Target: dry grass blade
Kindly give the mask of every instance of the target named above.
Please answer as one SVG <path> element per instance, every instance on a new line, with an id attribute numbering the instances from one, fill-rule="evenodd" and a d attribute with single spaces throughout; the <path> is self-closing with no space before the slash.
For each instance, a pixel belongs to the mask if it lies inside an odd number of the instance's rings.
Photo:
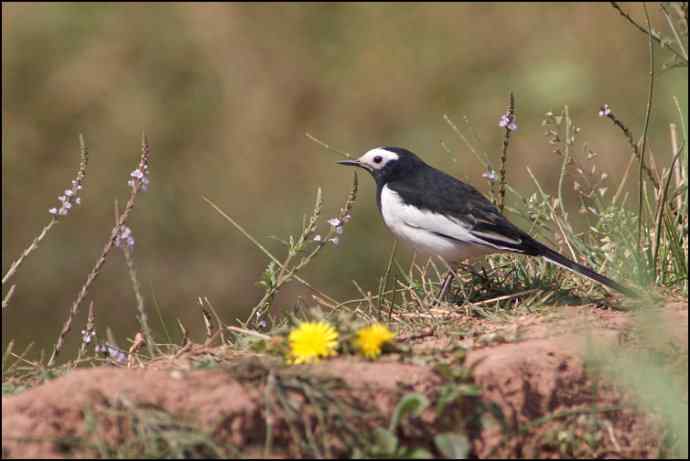
<path id="1" fill-rule="evenodd" d="M 17 285 L 12 285 L 5 296 L 4 297 L 2 301 L 2 310 L 5 310 L 8 306 L 11 299 L 14 293 L 16 286 Z"/>
<path id="2" fill-rule="evenodd" d="M 23 262 L 33 251 L 37 249 L 39 244 L 45 237 L 51 229 L 58 221 L 54 216 L 50 221 L 34 239 L 30 245 L 25 249 L 20 257 L 15 261 L 12 264 L 6 273 L 3 277 L 2 282 L 3 285 L 13 277 L 19 267 Z"/>
<path id="3" fill-rule="evenodd" d="M 397 238 L 394 242 L 388 261 L 386 267 L 383 277 L 381 277 L 379 285 L 379 289 L 377 295 L 377 300 L 379 311 L 383 304 L 384 295 L 383 295 L 386 291 L 388 286 L 390 273 L 397 248 L 398 243 Z M 389 317 L 392 311 L 393 303 L 391 303 Z"/>
<path id="4" fill-rule="evenodd" d="M 227 329 L 234 332 L 255 337 L 266 340 L 270 340 L 271 336 L 263 334 L 259 332 L 252 330 L 244 328 L 233 326 L 226 326 Z"/>
<path id="5" fill-rule="evenodd" d="M 667 200 L 669 186 L 672 178 L 675 166 L 680 156 L 681 151 L 677 151 L 672 160 L 671 165 L 665 176 L 662 189 L 660 190 L 661 194 L 657 202 L 657 212 L 655 222 L 655 238 L 653 242 L 653 266 L 654 274 L 658 276 L 658 259 L 661 237 L 661 229 L 662 221 Z"/>
<path id="6" fill-rule="evenodd" d="M 176 320 L 179 328 L 182 335 L 182 339 L 181 344 L 184 347 L 191 344 L 187 329 L 181 320 L 181 319 L 177 318 Z"/>
<path id="7" fill-rule="evenodd" d="M 214 337 L 214 327 L 212 322 L 212 318 L 210 312 L 206 308 L 204 304 L 202 299 L 199 297 L 197 301 L 204 321 L 204 325 L 206 330 L 206 344 L 209 344 L 210 340 Z"/>
<path id="8" fill-rule="evenodd" d="M 677 153 L 682 151 L 685 146 L 679 146 L 678 136 L 677 131 L 677 127 L 675 123 L 672 123 L 669 125 L 671 142 L 672 152 Z M 680 189 L 683 183 L 683 179 L 682 168 L 680 162 L 676 162 L 675 167 L 673 170 L 674 174 L 675 184 L 676 189 Z M 683 198 L 681 194 L 678 194 L 676 198 L 676 207 L 679 212 L 682 208 L 683 202 Z"/>
<path id="9" fill-rule="evenodd" d="M 468 148 L 482 165 L 487 169 L 491 169 L 491 165 L 487 155 L 479 152 L 477 149 L 450 118 L 446 113 L 443 116 L 444 121 L 450 126 L 452 130 Z"/>
<path id="10" fill-rule="evenodd" d="M 208 297 L 204 297 L 203 300 L 199 298 L 201 303 L 202 300 L 208 308 L 215 318 L 217 325 L 218 330 L 222 343 L 225 343 L 225 337 L 223 332 L 224 328 L 224 325 L 220 317 L 210 301 Z"/>
<path id="11" fill-rule="evenodd" d="M 305 135 L 307 138 L 323 147 L 344 157 L 349 159 L 353 157 L 350 153 L 343 151 L 337 149 L 332 147 L 328 144 L 307 132 Z"/>

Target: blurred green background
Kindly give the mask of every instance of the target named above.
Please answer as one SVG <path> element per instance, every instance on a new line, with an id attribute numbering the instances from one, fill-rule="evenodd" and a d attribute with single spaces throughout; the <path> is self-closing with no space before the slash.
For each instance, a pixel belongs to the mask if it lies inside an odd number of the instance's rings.
<path id="1" fill-rule="evenodd" d="M 543 136 L 542 115 L 568 104 L 572 116 L 615 185 L 630 152 L 624 137 L 596 114 L 600 105 L 607 102 L 638 136 L 648 93 L 648 40 L 607 4 L 404 4 L 131 5 L 121 4 L 2 4 L 2 261 L 3 273 L 49 219 L 48 211 L 74 176 L 78 163 L 78 133 L 84 133 L 91 156 L 80 208 L 57 226 L 16 275 L 17 292 L 3 318 L 3 348 L 12 337 L 22 346 L 36 340 L 38 348 L 50 348 L 80 287 L 100 253 L 113 225 L 113 201 L 126 201 L 128 174 L 136 166 L 142 130 L 148 134 L 153 154 L 150 191 L 141 195 L 129 223 L 137 241 L 134 255 L 154 331 L 162 331 L 152 306 L 157 303 L 170 330 L 177 316 L 198 336 L 203 328 L 196 297 L 207 296 L 227 322 L 244 317 L 263 293 L 255 284 L 268 260 L 200 198 L 206 194 L 273 250 L 282 254 L 281 244 L 269 237 L 298 233 L 302 216 L 310 211 L 317 186 L 324 187 L 327 219 L 340 207 L 351 185 L 351 171 L 333 164 L 339 158 L 305 137 L 305 131 L 355 155 L 378 145 L 406 146 L 434 165 L 487 190 L 482 167 L 441 118 L 447 113 L 459 126 L 468 115 L 485 151 L 496 161 L 504 132 L 497 125 L 511 90 L 516 94 L 519 129 L 512 138 L 508 162 L 510 183 L 527 193 L 535 188 L 524 171 L 528 164 L 550 192 L 555 192 L 560 162 Z M 339 247 L 330 247 L 302 275 L 338 300 L 358 295 L 351 280 L 374 292 L 393 241 L 377 214 L 372 180 L 361 175 L 361 195 Z M 74 329 L 81 330 L 88 301 L 95 300 L 99 333 L 110 325 L 121 340 L 136 333 L 135 302 L 122 253 L 115 251 L 92 288 Z M 659 73 L 650 145 L 660 163 L 667 164 L 669 155 L 668 123 L 678 119 L 671 97 L 676 95 L 687 112 L 687 69 Z M 287 310 L 307 294 L 298 287 L 282 292 L 276 306 Z M 623 5 L 639 19 L 643 18 L 641 5 Z M 657 28 L 665 27 L 654 4 L 651 17 Z M 440 140 L 449 144 L 453 156 L 441 149 Z M 660 51 L 658 63 L 669 57 Z"/>

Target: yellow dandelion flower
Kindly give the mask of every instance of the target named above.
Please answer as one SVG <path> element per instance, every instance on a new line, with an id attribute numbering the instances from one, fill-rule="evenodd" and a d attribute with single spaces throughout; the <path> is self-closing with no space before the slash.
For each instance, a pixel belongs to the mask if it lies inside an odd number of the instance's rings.
<path id="1" fill-rule="evenodd" d="M 381 353 L 381 349 L 384 344 L 390 341 L 394 338 L 394 333 L 389 330 L 386 326 L 379 323 L 377 323 L 361 329 L 357 333 L 354 342 L 355 347 L 359 350 L 361 354 L 368 358 L 373 359 L 377 358 Z"/>
<path id="2" fill-rule="evenodd" d="M 332 356 L 336 354 L 336 350 L 338 337 L 338 333 L 332 326 L 325 322 L 303 322 L 298 327 L 291 331 L 288 338 L 290 347 L 289 360 L 292 364 L 312 363 L 317 361 L 321 357 Z"/>

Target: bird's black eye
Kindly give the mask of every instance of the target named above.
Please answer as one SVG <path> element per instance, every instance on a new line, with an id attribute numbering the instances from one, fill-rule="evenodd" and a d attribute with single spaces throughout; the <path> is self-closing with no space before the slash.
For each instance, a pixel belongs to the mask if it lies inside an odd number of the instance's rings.
<path id="1" fill-rule="evenodd" d="M 383 158 L 380 156 L 375 156 L 373 160 L 374 162 L 374 163 L 378 164 L 382 162 Z"/>

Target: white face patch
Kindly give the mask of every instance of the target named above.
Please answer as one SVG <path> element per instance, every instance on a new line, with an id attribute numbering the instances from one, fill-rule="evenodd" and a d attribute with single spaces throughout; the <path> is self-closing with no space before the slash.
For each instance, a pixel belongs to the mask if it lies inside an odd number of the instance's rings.
<path id="1" fill-rule="evenodd" d="M 399 159 L 399 155 L 395 153 L 382 148 L 375 148 L 370 150 L 360 157 L 358 161 L 374 170 L 379 170 L 383 168 L 388 162 Z"/>

